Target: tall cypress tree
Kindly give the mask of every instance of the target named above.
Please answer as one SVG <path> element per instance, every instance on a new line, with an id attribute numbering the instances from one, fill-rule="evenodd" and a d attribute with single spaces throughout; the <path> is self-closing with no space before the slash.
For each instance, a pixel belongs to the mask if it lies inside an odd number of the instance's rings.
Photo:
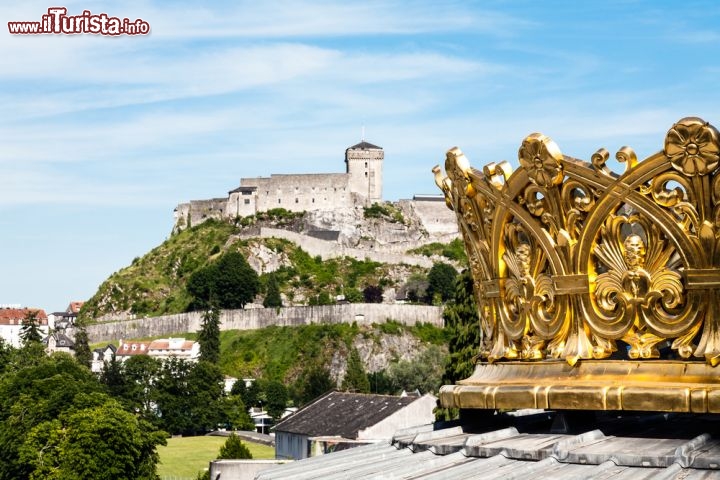
<path id="1" fill-rule="evenodd" d="M 446 306 L 443 312 L 443 317 L 446 329 L 449 333 L 449 350 L 450 356 L 443 379 L 445 383 L 454 383 L 459 380 L 469 377 L 474 371 L 476 357 L 480 351 L 482 337 L 479 316 L 473 292 L 473 280 L 470 270 L 466 270 L 456 278 L 454 298 Z"/>
<path id="2" fill-rule="evenodd" d="M 263 306 L 267 308 L 274 307 L 282 307 L 282 302 L 279 287 L 276 276 L 272 273 L 268 278 L 267 288 L 267 292 L 265 297 L 263 301 Z"/>
<path id="3" fill-rule="evenodd" d="M 361 393 L 369 393 L 370 389 L 370 384 L 358 352 L 356 348 L 351 349 L 347 362 L 347 370 L 342 385 L 343 390 Z"/>
<path id="4" fill-rule="evenodd" d="M 24 347 L 26 347 L 33 343 L 40 343 L 42 340 L 42 335 L 38 325 L 38 320 L 37 318 L 38 312 L 33 310 L 27 310 L 25 317 L 22 321 L 22 325 L 20 331 L 20 338 Z"/>
<path id="5" fill-rule="evenodd" d="M 200 345 L 200 356 L 202 360 L 215 364 L 219 363 L 220 355 L 220 310 L 215 306 L 211 306 L 203 315 L 203 321 L 197 338 Z"/>
<path id="6" fill-rule="evenodd" d="M 85 325 L 79 324 L 75 336 L 75 357 L 80 364 L 90 368 L 92 359 L 92 353 L 90 349 L 88 337 Z"/>

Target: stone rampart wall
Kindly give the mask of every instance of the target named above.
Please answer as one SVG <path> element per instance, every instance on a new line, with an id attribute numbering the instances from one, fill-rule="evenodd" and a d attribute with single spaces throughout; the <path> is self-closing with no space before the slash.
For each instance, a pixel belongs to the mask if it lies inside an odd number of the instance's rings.
<path id="1" fill-rule="evenodd" d="M 283 229 L 261 228 L 260 236 L 266 238 L 270 237 L 281 238 L 291 241 L 313 256 L 319 255 L 324 259 L 335 258 L 347 256 L 360 260 L 367 259 L 381 263 L 417 265 L 426 268 L 431 268 L 433 264 L 432 260 L 426 257 L 368 249 L 362 249 L 346 247 L 336 242 L 327 241 Z M 428 242 L 428 241 L 408 243 L 403 249 L 410 249 Z"/>
<path id="2" fill-rule="evenodd" d="M 286 307 L 281 309 L 263 308 L 240 310 L 222 310 L 221 315 L 221 330 L 246 330 L 263 328 L 271 326 L 295 326 L 313 324 L 351 323 L 356 322 L 360 325 L 370 325 L 374 323 L 383 323 L 391 319 L 407 325 L 413 325 L 417 323 L 429 323 L 439 327 L 443 327 L 442 307 L 421 305 L 353 304 L 338 304 L 340 305 Z M 202 312 L 190 312 L 181 314 L 101 323 L 88 326 L 87 331 L 90 343 L 97 343 L 115 340 L 179 334 L 198 331 L 202 321 Z M 73 338 L 75 332 L 69 332 Z"/>

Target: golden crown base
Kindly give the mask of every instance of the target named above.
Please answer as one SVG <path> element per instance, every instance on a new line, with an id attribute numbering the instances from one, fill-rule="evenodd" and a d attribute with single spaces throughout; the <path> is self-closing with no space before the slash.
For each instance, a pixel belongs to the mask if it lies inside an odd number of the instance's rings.
<path id="1" fill-rule="evenodd" d="M 523 141 L 518 153 L 520 166 L 514 173 L 507 162 L 494 163 L 476 171 L 457 147 L 447 152 L 444 174 L 435 166 L 435 181 L 444 192 L 448 207 L 455 210 L 469 260 L 482 336 L 475 373 L 469 378 L 441 389 L 440 398 L 444 407 L 491 409 L 528 408 L 655 411 L 713 413 L 720 411 L 720 279 L 720 134 L 710 123 L 690 116 L 675 123 L 666 135 L 663 150 L 641 161 L 630 147 L 622 147 L 614 157 L 625 169 L 619 174 L 608 168 L 609 152 L 600 148 L 588 162 L 565 156 L 549 137 L 535 132 Z"/>

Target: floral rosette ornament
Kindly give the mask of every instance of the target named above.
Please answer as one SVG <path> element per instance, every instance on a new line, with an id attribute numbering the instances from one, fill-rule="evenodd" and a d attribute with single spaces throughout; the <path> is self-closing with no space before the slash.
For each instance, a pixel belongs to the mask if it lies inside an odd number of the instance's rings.
<path id="1" fill-rule="evenodd" d="M 720 144 L 718 131 L 710 124 L 697 117 L 688 117 L 680 120 L 669 130 L 666 136 L 664 148 L 665 153 L 675 169 L 689 176 L 699 175 L 703 176 L 713 171 L 718 166 L 720 159 Z"/>
<path id="2" fill-rule="evenodd" d="M 532 182 L 542 188 L 547 188 L 561 184 L 564 176 L 561 163 L 563 156 L 558 146 L 548 137 L 539 133 L 533 133 L 524 140 L 519 150 L 518 155 L 519 161 L 521 165 L 527 172 Z"/>

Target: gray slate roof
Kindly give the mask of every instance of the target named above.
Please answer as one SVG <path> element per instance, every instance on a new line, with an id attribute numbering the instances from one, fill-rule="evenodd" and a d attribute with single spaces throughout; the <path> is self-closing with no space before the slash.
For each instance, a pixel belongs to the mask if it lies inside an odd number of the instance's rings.
<path id="1" fill-rule="evenodd" d="M 545 433 L 520 433 L 514 426 L 479 434 L 466 432 L 461 426 L 433 431 L 431 426 L 398 433 L 391 442 L 383 442 L 310 458 L 259 473 L 257 480 L 308 479 L 320 478 L 327 479 L 484 479 L 538 479 L 551 478 L 555 480 L 574 479 L 677 479 L 692 480 L 720 478 L 720 441 L 706 433 L 692 438 L 674 438 L 670 435 L 653 436 L 646 430 L 641 437 L 605 435 L 601 430 L 592 430 L 578 435 Z"/>
<path id="2" fill-rule="evenodd" d="M 405 397 L 337 392 L 333 391 L 320 397 L 290 416 L 280 422 L 272 429 L 276 432 L 285 432 L 306 435 L 311 437 L 322 436 L 339 436 L 349 439 L 356 439 L 358 432 L 378 423 L 402 408 L 419 399 L 421 397 L 409 396 Z"/>
<path id="3" fill-rule="evenodd" d="M 363 150 L 372 149 L 381 149 L 383 148 L 370 143 L 363 140 L 359 143 L 348 148 L 347 150 L 355 150 L 359 149 Z"/>

